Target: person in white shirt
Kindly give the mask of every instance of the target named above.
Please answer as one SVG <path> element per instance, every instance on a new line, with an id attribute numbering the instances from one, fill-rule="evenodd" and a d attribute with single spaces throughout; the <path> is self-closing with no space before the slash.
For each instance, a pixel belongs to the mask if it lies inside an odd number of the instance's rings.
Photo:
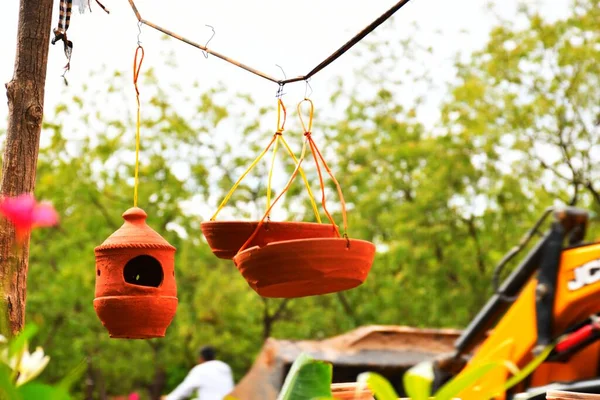
<path id="1" fill-rule="evenodd" d="M 198 365 L 192 368 L 186 377 L 178 387 L 168 395 L 163 397 L 164 400 L 184 400 L 189 398 L 195 394 L 194 400 L 222 400 L 234 389 L 234 382 L 231 368 L 225 363 L 215 359 L 216 352 L 214 348 L 210 346 L 205 346 L 200 350 L 199 355 Z"/>

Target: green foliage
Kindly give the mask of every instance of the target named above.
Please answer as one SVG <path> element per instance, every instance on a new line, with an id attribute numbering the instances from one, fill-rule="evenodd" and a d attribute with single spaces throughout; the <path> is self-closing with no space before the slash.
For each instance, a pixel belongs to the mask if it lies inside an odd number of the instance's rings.
<path id="1" fill-rule="evenodd" d="M 422 362 L 413 367 L 406 372 L 403 377 L 404 388 L 412 400 L 427 400 L 431 394 L 431 388 L 434 378 L 433 362 Z M 377 387 L 382 385 L 376 381 Z M 377 393 L 380 393 L 380 388 Z"/>
<path id="2" fill-rule="evenodd" d="M 404 388 L 411 400 L 451 400 L 467 389 L 473 386 L 487 374 L 498 368 L 508 368 L 514 374 L 501 389 L 480 395 L 482 399 L 493 398 L 497 392 L 503 392 L 513 387 L 532 373 L 548 356 L 555 345 L 549 345 L 521 370 L 507 361 L 498 360 L 488 361 L 473 367 L 451 380 L 432 396 L 432 386 L 434 378 L 433 362 L 423 362 L 411 368 L 404 375 Z M 302 400 L 331 398 L 331 388 L 332 377 L 330 364 L 316 360 L 303 352 L 295 361 L 286 377 L 283 387 L 277 400 L 290 400 L 295 399 Z M 358 383 L 369 387 L 378 400 L 397 400 L 398 396 L 393 387 L 385 377 L 373 372 L 361 373 L 357 378 Z"/>
<path id="3" fill-rule="evenodd" d="M 376 373 L 370 372 L 360 373 L 357 379 L 357 382 L 367 385 L 380 400 L 398 399 L 399 397 L 390 382 L 384 377 Z M 405 389 L 413 399 L 417 400 L 425 398 L 426 400 L 428 398 L 428 394 L 424 397 L 420 395 L 421 391 L 420 385 L 423 380 L 419 379 L 419 384 L 414 380 L 408 379 L 410 380 L 405 380 Z"/>
<path id="4" fill-rule="evenodd" d="M 0 345 L 0 398 L 8 400 L 72 400 L 70 392 L 74 383 L 80 380 L 85 369 L 81 367 L 84 363 L 71 371 L 55 385 L 49 385 L 41 382 L 37 379 L 39 375 L 46 367 L 50 359 L 44 354 L 43 349 L 39 348 L 33 353 L 28 352 L 29 343 L 38 331 L 36 326 L 30 324 L 19 334 L 8 341 L 3 336 Z"/>
<path id="5" fill-rule="evenodd" d="M 410 399 L 415 400 L 425 400 L 429 399 L 440 400 L 451 400 L 467 389 L 471 387 L 492 371 L 498 368 L 507 368 L 514 374 L 502 387 L 485 394 L 480 395 L 481 400 L 494 398 L 497 394 L 509 390 L 531 374 L 548 356 L 555 346 L 550 344 L 521 370 L 509 362 L 500 360 L 488 361 L 473 367 L 449 381 L 432 396 L 432 386 L 434 378 L 433 362 L 423 362 L 414 366 L 404 374 L 404 387 Z M 378 400 L 397 400 L 398 396 L 390 383 L 382 376 L 376 373 L 368 372 L 359 375 L 357 381 L 367 385 L 377 397 Z"/>

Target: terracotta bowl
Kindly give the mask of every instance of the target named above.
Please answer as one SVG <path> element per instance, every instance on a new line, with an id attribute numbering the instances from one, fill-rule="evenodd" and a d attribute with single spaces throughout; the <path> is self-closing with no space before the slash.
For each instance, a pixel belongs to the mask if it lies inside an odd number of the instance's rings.
<path id="1" fill-rule="evenodd" d="M 218 258 L 227 259 L 232 259 L 247 240 L 257 228 L 258 221 L 208 221 L 201 223 L 202 231 L 212 251 Z M 290 240 L 310 238 L 330 238 L 337 237 L 335 230 L 331 224 L 324 224 L 304 222 L 277 222 L 272 221 L 263 223 L 260 230 L 248 247 L 258 246 L 262 247 L 269 243 Z"/>
<path id="2" fill-rule="evenodd" d="M 365 281 L 372 265 L 375 254 L 375 245 L 367 241 L 341 238 L 314 238 L 310 239 L 293 240 L 270 243 L 263 247 L 252 247 L 241 252 L 234 257 L 234 263 L 252 288 L 263 297 L 284 298 L 293 298 L 333 293 L 357 287 Z"/>
<path id="3" fill-rule="evenodd" d="M 94 307 L 100 319 L 112 338 L 137 339 L 144 339 L 164 337 L 167 329 L 175 315 L 178 302 L 177 297 L 167 296 L 108 296 L 96 298 L 94 302 Z"/>

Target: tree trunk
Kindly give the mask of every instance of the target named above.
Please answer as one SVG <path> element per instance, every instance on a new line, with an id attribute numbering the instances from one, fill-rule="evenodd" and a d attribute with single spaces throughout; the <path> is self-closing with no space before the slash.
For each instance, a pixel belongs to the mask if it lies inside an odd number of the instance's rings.
<path id="1" fill-rule="evenodd" d="M 44 93 L 51 26 L 53 0 L 20 0 L 15 67 L 13 78 L 6 86 L 8 101 L 8 124 L 1 178 L 0 191 L 3 196 L 13 196 L 25 193 L 32 193 L 34 189 L 44 104 Z M 24 325 L 29 248 L 29 237 L 21 248 L 17 249 L 14 241 L 15 233 L 11 224 L 4 221 L 0 225 L 0 271 L 3 299 L 8 310 L 8 318 L 10 325 L 10 333 L 18 333 Z"/>
<path id="2" fill-rule="evenodd" d="M 87 367 L 85 383 L 85 400 L 94 400 L 95 378 L 91 359 L 88 355 L 87 363 Z"/>
<path id="3" fill-rule="evenodd" d="M 161 397 L 166 385 L 166 371 L 160 366 L 156 366 L 154 377 L 152 383 L 148 386 L 148 390 L 151 400 L 160 400 Z"/>

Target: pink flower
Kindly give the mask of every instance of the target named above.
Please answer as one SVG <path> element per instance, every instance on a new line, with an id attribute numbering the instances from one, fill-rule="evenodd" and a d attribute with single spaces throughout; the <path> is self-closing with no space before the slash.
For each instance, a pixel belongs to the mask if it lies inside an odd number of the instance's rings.
<path id="1" fill-rule="evenodd" d="M 140 398 L 139 394 L 135 393 L 131 393 L 128 398 L 128 400 L 140 400 Z"/>
<path id="2" fill-rule="evenodd" d="M 24 194 L 14 197 L 5 197 L 0 200 L 0 214 L 12 222 L 16 231 L 17 242 L 23 242 L 26 238 L 28 233 L 34 228 L 52 226 L 58 224 L 58 215 L 53 206 L 47 203 L 37 203 L 32 194 Z"/>

